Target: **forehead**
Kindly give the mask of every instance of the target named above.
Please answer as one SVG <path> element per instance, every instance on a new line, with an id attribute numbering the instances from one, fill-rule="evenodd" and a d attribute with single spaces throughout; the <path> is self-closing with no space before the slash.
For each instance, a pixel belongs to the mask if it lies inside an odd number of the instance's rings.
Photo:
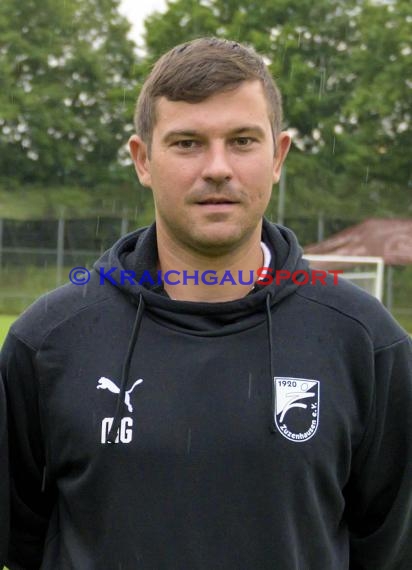
<path id="1" fill-rule="evenodd" d="M 171 101 L 161 96 L 156 103 L 156 120 L 153 134 L 161 137 L 167 131 L 177 129 L 189 129 L 219 131 L 232 130 L 246 124 L 255 124 L 264 129 L 271 129 L 271 123 L 268 104 L 260 80 L 242 82 L 239 86 L 232 89 L 214 94 L 200 102 L 193 103 L 184 101 Z"/>

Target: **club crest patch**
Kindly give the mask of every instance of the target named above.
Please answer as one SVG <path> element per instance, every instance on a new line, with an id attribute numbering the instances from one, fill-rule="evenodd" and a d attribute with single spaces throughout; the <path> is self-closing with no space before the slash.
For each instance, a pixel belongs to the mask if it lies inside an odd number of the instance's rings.
<path id="1" fill-rule="evenodd" d="M 274 377 L 275 395 L 275 424 L 280 433 L 287 439 L 294 442 L 300 442 L 307 441 L 315 435 L 319 424 L 320 384 L 318 380 L 284 377 Z"/>

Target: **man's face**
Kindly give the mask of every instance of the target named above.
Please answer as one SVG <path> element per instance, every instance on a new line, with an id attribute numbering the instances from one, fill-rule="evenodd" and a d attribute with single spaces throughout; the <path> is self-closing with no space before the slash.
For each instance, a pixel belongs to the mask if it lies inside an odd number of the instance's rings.
<path id="1" fill-rule="evenodd" d="M 278 137 L 276 157 L 267 104 L 260 81 L 249 81 L 232 90 L 216 94 L 199 103 L 174 102 L 162 97 L 156 103 L 156 122 L 153 133 L 150 159 L 145 145 L 135 134 L 130 141 L 130 149 L 141 184 L 152 188 L 155 203 L 158 234 L 170 240 L 177 246 L 212 257 L 232 251 L 243 244 L 260 236 L 262 217 L 270 199 L 273 183 L 278 181 L 282 162 L 290 146 L 290 138 L 285 132 Z"/>

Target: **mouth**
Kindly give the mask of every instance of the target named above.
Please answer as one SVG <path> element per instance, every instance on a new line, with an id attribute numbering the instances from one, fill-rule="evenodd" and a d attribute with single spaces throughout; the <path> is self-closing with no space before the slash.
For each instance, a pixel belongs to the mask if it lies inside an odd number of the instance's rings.
<path id="1" fill-rule="evenodd" d="M 207 199 L 197 202 L 197 204 L 202 205 L 228 205 L 237 204 L 238 202 L 234 200 L 223 197 L 212 197 Z"/>

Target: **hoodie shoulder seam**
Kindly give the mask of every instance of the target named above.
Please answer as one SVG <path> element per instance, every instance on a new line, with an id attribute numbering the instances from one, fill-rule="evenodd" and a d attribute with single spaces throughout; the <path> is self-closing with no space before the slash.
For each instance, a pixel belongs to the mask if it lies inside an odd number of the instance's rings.
<path id="1" fill-rule="evenodd" d="M 406 342 L 409 341 L 409 335 L 406 335 L 401 338 L 387 345 L 382 346 L 375 349 L 375 354 L 388 350 L 406 341 Z"/>
<path id="2" fill-rule="evenodd" d="M 111 297 L 109 296 L 96 300 L 81 307 L 67 315 L 65 315 L 62 319 L 55 322 L 52 328 L 46 330 L 44 336 L 42 336 L 37 347 L 37 349 L 30 341 L 26 336 L 22 335 L 12 328 L 10 330 L 10 334 L 11 334 L 25 344 L 35 352 L 41 351 L 42 346 L 51 333 L 65 322 L 70 319 L 74 317 L 83 311 L 88 309 L 93 306 L 108 300 L 107 299 Z"/>
<path id="3" fill-rule="evenodd" d="M 19 334 L 12 328 L 11 327 L 7 335 L 12 337 L 23 344 L 33 352 L 36 353 L 38 349 L 33 345 L 30 341 Z"/>
<path id="4" fill-rule="evenodd" d="M 373 338 L 370 330 L 363 321 L 348 313 L 334 306 L 324 302 L 314 299 L 308 297 L 304 295 L 299 291 L 296 291 L 296 294 L 307 301 L 320 305 L 340 314 L 355 322 L 363 328 L 367 334 L 372 344 L 373 344 Z M 380 351 L 391 348 L 393 346 L 406 340 L 409 336 L 405 335 L 400 338 L 386 345 L 380 346 L 373 349 L 375 354 Z"/>

